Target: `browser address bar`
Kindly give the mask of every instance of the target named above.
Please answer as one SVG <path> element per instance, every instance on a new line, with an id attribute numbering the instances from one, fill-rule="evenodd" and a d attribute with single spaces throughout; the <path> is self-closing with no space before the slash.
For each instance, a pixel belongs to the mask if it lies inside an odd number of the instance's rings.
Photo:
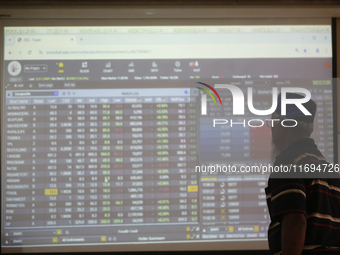
<path id="1" fill-rule="evenodd" d="M 27 47 L 20 48 L 20 54 L 10 47 L 7 47 L 5 54 L 5 60 L 18 59 L 26 60 L 33 59 L 40 59 L 44 60 L 53 59 L 69 60 L 76 59 L 184 59 L 213 58 L 217 59 L 222 58 L 332 58 L 332 53 L 331 46 L 327 44 L 311 44 L 307 45 L 301 44 L 259 44 L 255 45 L 251 44 L 216 44 L 186 45 L 131 45 L 99 46 L 65 46 L 47 47 L 36 43 L 35 47 Z"/>

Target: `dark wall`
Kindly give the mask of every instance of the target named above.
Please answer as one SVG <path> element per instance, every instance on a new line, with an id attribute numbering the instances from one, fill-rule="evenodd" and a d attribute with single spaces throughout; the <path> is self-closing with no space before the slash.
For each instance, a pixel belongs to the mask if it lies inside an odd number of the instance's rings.
<path id="1" fill-rule="evenodd" d="M 340 1 L 336 0 L 266 0 L 97 0 L 99 1 L 91 0 L 14 0 L 0 0 L 0 6 L 70 6 L 197 6 L 201 5 L 208 6 L 274 6 L 322 6 L 322 7 L 336 5 L 340 5 Z"/>

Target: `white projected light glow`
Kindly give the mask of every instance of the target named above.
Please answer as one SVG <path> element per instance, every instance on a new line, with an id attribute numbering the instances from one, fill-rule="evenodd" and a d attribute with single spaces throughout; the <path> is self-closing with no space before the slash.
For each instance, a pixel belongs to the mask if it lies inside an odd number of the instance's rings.
<path id="1" fill-rule="evenodd" d="M 221 84 L 227 82 L 244 90 L 251 85 L 253 109 L 264 109 L 271 106 L 271 87 L 297 86 L 294 82 L 300 78 L 319 106 L 313 137 L 328 160 L 333 160 L 332 127 L 332 92 L 330 63 L 332 63 L 331 25 L 222 26 L 211 25 L 207 26 L 104 26 L 100 27 L 68 26 L 49 26 L 4 27 L 4 43 L 1 100 L 1 207 L 1 244 L 3 251 L 102 251 L 232 249 L 266 249 L 269 219 L 264 190 L 269 175 L 198 173 L 194 166 L 225 164 L 233 166 L 270 163 L 270 128 L 232 127 L 225 125 L 212 125 L 214 119 L 231 119 L 233 110 L 231 96 L 227 91 L 220 93 L 224 105 L 215 104 L 209 96 L 202 96 L 207 104 L 201 109 L 201 92 L 196 89 L 201 81 L 209 79 Z M 244 119 L 259 119 L 245 108 Z"/>

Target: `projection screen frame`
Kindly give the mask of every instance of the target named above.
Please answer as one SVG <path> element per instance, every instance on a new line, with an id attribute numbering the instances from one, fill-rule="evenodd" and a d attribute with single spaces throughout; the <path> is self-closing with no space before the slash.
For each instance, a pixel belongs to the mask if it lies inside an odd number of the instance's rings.
<path id="1" fill-rule="evenodd" d="M 1 19 L 0 34 L 0 43 L 1 47 L 0 56 L 1 60 L 0 65 L 1 70 L 4 71 L 4 27 L 19 26 L 23 27 L 38 26 L 68 26 L 163 26 L 167 25 L 171 26 L 190 25 L 194 26 L 203 25 L 331 25 L 331 18 L 311 18 L 301 19 L 297 18 L 281 19 L 221 19 L 223 18 L 215 19 L 119 19 L 93 19 L 89 20 L 81 19 L 15 19 Z M 263 250 L 268 249 L 267 241 L 247 241 L 236 240 L 212 242 L 210 241 L 198 240 L 200 241 L 189 242 L 185 241 L 181 242 L 170 242 L 151 244 L 133 244 L 129 243 L 120 245 L 102 244 L 87 244 L 76 245 L 70 244 L 61 246 L 49 247 L 33 247 L 1 248 L 1 252 L 7 253 L 44 252 L 85 252 L 112 251 L 125 251 L 129 252 L 134 251 L 193 251 L 244 250 Z M 5 137 L 4 128 L 4 117 L 2 114 L 2 104 L 0 105 L 1 117 L 1 138 Z M 336 106 L 333 99 L 333 124 L 336 131 Z M 4 92 L 3 81 L 1 78 L 1 100 Z M 1 146 L 1 155 L 5 155 L 3 146 Z M 2 199 L 1 212 L 3 212 L 4 201 Z M 336 92 L 336 88 L 333 83 L 333 92 Z M 335 160 L 337 156 L 336 150 L 334 154 Z M 3 165 L 2 157 L 1 159 L 1 170 Z M 333 136 L 336 137 L 338 133 L 334 132 Z M 335 56 L 333 51 L 333 64 Z M 3 191 L 3 184 L 2 187 L 1 194 Z"/>

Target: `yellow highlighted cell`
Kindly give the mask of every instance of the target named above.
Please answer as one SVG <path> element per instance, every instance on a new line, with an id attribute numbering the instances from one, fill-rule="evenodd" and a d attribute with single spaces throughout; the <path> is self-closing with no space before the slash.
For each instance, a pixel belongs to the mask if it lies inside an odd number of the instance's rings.
<path id="1" fill-rule="evenodd" d="M 59 238 L 56 237 L 52 238 L 52 243 L 58 243 L 58 239 Z"/>
<path id="2" fill-rule="evenodd" d="M 204 177 L 203 176 L 202 181 L 206 181 L 217 180 L 217 178 L 215 177 Z"/>
<path id="3" fill-rule="evenodd" d="M 101 240 L 102 242 L 106 242 L 106 236 L 101 236 Z"/>
<path id="4" fill-rule="evenodd" d="M 187 189 L 189 193 L 190 192 L 197 192 L 198 190 L 198 185 L 192 185 L 187 187 L 189 188 Z"/>
<path id="5" fill-rule="evenodd" d="M 57 230 L 56 233 L 58 235 L 62 235 L 62 230 Z"/>
<path id="6" fill-rule="evenodd" d="M 186 230 L 189 231 L 190 231 L 190 227 L 187 227 Z"/>
<path id="7" fill-rule="evenodd" d="M 191 236 L 189 234 L 185 237 L 188 239 L 190 239 Z"/>
<path id="8" fill-rule="evenodd" d="M 259 226 L 254 226 L 254 231 L 257 232 L 259 231 Z"/>
<path id="9" fill-rule="evenodd" d="M 228 232 L 234 232 L 234 228 L 235 227 L 232 226 L 228 227 Z"/>
<path id="10" fill-rule="evenodd" d="M 58 189 L 45 189 L 45 195 L 58 195 Z"/>

